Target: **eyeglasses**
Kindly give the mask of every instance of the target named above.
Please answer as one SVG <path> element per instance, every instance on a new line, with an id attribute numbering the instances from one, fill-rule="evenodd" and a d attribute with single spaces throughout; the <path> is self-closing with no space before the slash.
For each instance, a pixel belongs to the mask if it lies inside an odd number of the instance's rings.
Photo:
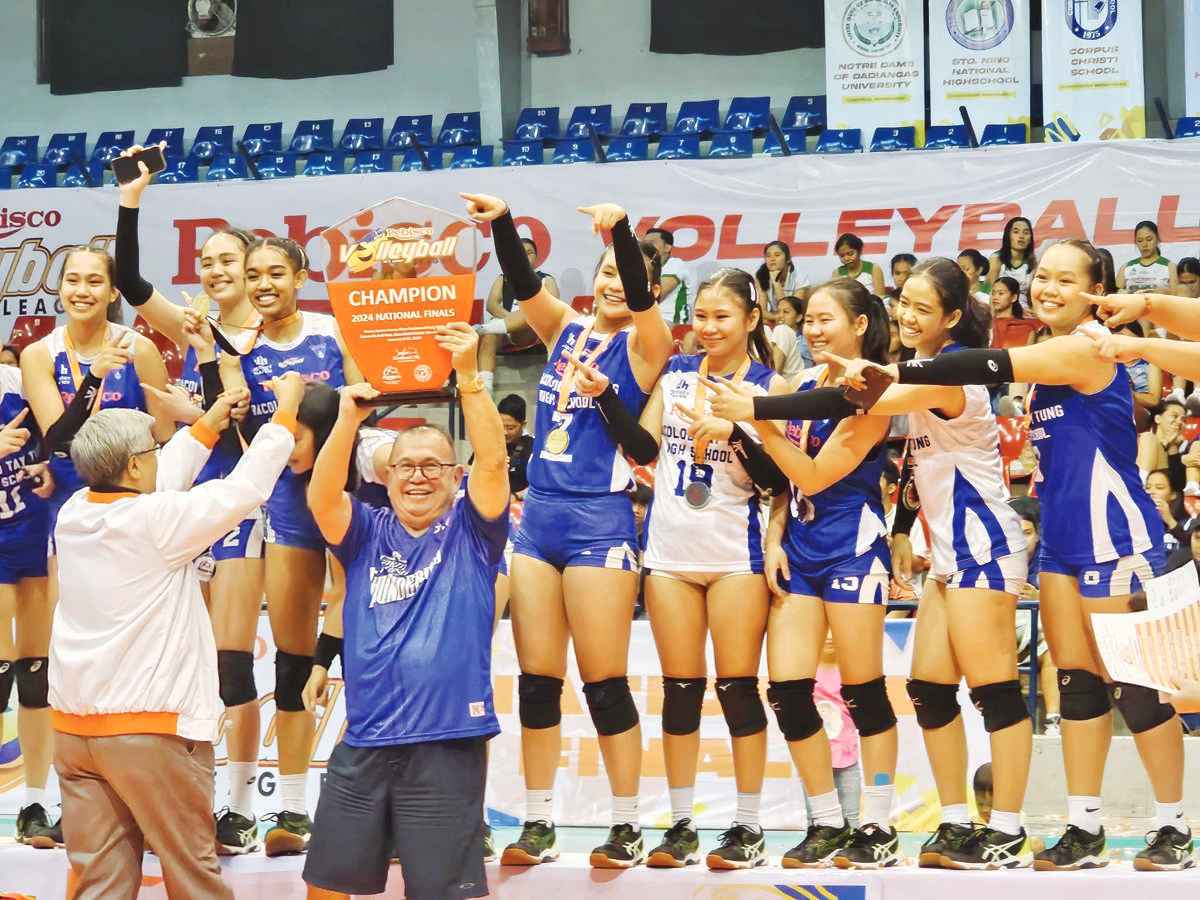
<path id="1" fill-rule="evenodd" d="M 454 467 L 457 463 L 427 462 L 422 464 L 403 463 L 389 464 L 389 469 L 395 473 L 400 480 L 405 481 L 410 480 L 419 470 L 424 479 L 433 480 L 440 477 L 445 469 Z"/>
<path id="2" fill-rule="evenodd" d="M 142 455 L 153 452 L 156 453 L 161 450 L 164 444 L 160 442 L 156 442 L 154 446 L 150 448 L 132 453 L 131 456 L 135 456 Z"/>

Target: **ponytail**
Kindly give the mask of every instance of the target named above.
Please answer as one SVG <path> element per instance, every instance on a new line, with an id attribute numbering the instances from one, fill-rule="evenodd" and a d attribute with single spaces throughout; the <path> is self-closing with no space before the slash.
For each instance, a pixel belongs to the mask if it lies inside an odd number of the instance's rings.
<path id="1" fill-rule="evenodd" d="M 747 317 L 753 317 L 757 312 L 757 321 L 748 336 L 747 349 L 750 355 L 769 368 L 774 368 L 770 342 L 765 331 L 763 311 L 756 288 L 756 279 L 743 270 L 731 267 L 717 270 L 697 286 L 697 302 L 705 290 L 727 289 L 738 298 Z"/>
<path id="2" fill-rule="evenodd" d="M 956 311 L 960 312 L 960 319 L 948 332 L 952 340 L 968 348 L 982 348 L 990 346 L 990 311 L 974 297 L 968 277 L 954 261 L 943 257 L 933 257 L 923 261 L 913 269 L 910 278 L 922 277 L 928 280 L 941 303 L 943 314 L 947 316 Z"/>
<path id="3" fill-rule="evenodd" d="M 837 301 L 851 322 L 864 315 L 868 321 L 867 328 L 862 336 L 860 357 L 884 366 L 889 363 L 888 351 L 890 343 L 889 317 L 883 300 L 872 294 L 857 280 L 847 277 L 839 277 L 824 283 L 814 289 L 813 296 L 820 292 L 827 292 Z"/>

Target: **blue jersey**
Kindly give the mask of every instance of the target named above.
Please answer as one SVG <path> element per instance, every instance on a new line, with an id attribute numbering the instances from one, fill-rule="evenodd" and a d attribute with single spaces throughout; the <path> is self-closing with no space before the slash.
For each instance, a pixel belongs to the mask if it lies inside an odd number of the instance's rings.
<path id="1" fill-rule="evenodd" d="M 827 566 L 833 561 L 853 558 L 868 552 L 886 532 L 880 482 L 886 460 L 885 444 L 881 440 L 851 472 L 819 493 L 807 498 L 792 484 L 789 516 L 782 545 L 791 565 L 814 569 Z M 814 459 L 841 421 L 823 419 L 810 422 L 789 420 L 786 431 L 787 438 Z M 797 390 L 807 390 L 818 386 L 825 367 L 819 366 L 802 373 Z"/>
<path id="2" fill-rule="evenodd" d="M 1162 546 L 1164 525 L 1142 483 L 1136 463 L 1137 444 L 1130 379 L 1124 366 L 1116 365 L 1111 382 L 1099 392 L 1087 396 L 1068 386 L 1036 385 L 1033 392 L 1029 435 L 1038 456 L 1037 492 L 1041 505 L 1041 542 L 1046 551 L 1064 563 L 1080 565 L 1108 562 Z"/>
<path id="3" fill-rule="evenodd" d="M 41 460 L 42 452 L 38 429 L 30 411 L 19 426 L 31 430 L 31 437 L 21 449 L 0 458 L 0 541 L 7 543 L 28 538 L 30 545 L 39 544 L 44 553 L 48 529 L 49 516 L 47 502 L 33 493 L 34 484 L 31 478 L 21 478 L 23 467 Z M 22 393 L 21 371 L 13 366 L 0 365 L 0 424 L 8 424 L 29 407 Z"/>
<path id="4" fill-rule="evenodd" d="M 200 373 L 195 349 L 189 345 L 186 351 L 178 384 L 188 391 L 197 407 L 203 408 L 203 385 Z M 229 454 L 222 443 L 217 443 L 194 483 L 199 484 L 224 477 L 230 473 L 238 460 Z"/>
<path id="5" fill-rule="evenodd" d="M 509 531 L 508 509 L 492 522 L 484 519 L 466 497 L 453 505 L 419 537 L 411 536 L 390 508 L 372 509 L 353 499 L 351 521 L 343 541 L 331 549 L 346 571 L 343 662 L 347 716 L 346 743 L 361 748 L 494 735 L 499 732 L 491 689 L 491 649 L 496 575 Z"/>
<path id="6" fill-rule="evenodd" d="M 572 393 L 565 411 L 559 412 L 556 407 L 560 383 L 568 362 L 562 355 L 564 350 L 578 353 L 576 345 L 590 318 L 574 320 L 564 328 L 548 359 L 539 382 L 535 421 L 534 444 L 527 472 L 530 486 L 545 493 L 585 494 L 606 494 L 626 491 L 632 480 L 631 470 L 617 444 L 612 440 L 592 399 Z M 648 396 L 636 382 L 629 359 L 629 330 L 614 335 L 599 358 L 591 362 L 610 379 L 619 400 L 637 417 Z M 591 335 L 583 351 L 590 355 L 608 335 Z M 551 432 L 565 436 L 565 442 L 556 446 L 554 439 L 547 440 Z"/>

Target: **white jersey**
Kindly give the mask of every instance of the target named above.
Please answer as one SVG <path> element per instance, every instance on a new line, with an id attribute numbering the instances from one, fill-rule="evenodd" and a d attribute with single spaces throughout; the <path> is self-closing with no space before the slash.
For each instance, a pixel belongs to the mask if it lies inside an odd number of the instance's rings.
<path id="1" fill-rule="evenodd" d="M 1128 292 L 1155 291 L 1166 291 L 1170 285 L 1170 263 L 1166 258 L 1159 256 L 1148 264 L 1143 263 L 1140 257 L 1126 263 L 1122 268 L 1124 276 L 1124 290 Z"/>
<path id="2" fill-rule="evenodd" d="M 693 407 L 701 355 L 675 355 L 660 380 L 664 407 L 660 448 L 655 470 L 654 494 L 646 522 L 647 542 L 643 560 L 644 569 L 674 572 L 761 572 L 765 518 L 758 492 L 727 441 L 711 441 L 700 464 L 695 462 L 693 441 L 688 434 L 688 423 L 674 409 L 676 402 L 689 409 Z M 774 373 L 759 362 L 752 362 L 743 380 L 766 390 Z M 699 482 L 707 489 L 708 501 L 701 509 L 690 506 L 684 494 L 690 483 Z M 753 426 L 744 422 L 741 429 L 753 438 Z"/>
<path id="3" fill-rule="evenodd" d="M 999 451 L 999 435 L 987 388 L 978 385 L 964 387 L 966 402 L 962 414 L 948 421 L 931 410 L 909 413 L 909 445 L 916 486 L 929 529 L 933 553 L 931 572 L 942 579 L 969 567 L 982 566 L 1002 557 L 1025 552 L 1026 543 L 1017 514 L 1011 509 Z"/>

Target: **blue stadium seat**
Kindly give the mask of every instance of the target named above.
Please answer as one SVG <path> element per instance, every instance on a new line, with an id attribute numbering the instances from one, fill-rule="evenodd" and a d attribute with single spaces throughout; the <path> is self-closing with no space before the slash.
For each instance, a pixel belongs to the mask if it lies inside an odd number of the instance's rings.
<path id="1" fill-rule="evenodd" d="M 167 158 L 167 168 L 156 176 L 157 183 L 167 184 L 194 183 L 198 181 L 198 163 L 195 159 L 181 157 Z M 183 129 L 178 129 L 181 133 Z"/>
<path id="2" fill-rule="evenodd" d="M 290 151 L 302 154 L 315 153 L 330 153 L 334 151 L 333 140 L 334 119 L 323 119 L 321 120 L 303 120 L 298 123 L 289 146 Z"/>
<path id="3" fill-rule="evenodd" d="M 345 159 L 342 153 L 334 151 L 309 154 L 306 159 L 301 175 L 306 176 L 344 175 L 344 167 Z"/>
<path id="4" fill-rule="evenodd" d="M 289 152 L 276 152 L 263 155 L 255 160 L 255 167 L 261 179 L 266 180 L 295 177 L 296 173 L 297 159 L 295 155 Z"/>
<path id="5" fill-rule="evenodd" d="M 242 142 L 247 153 L 252 157 L 256 157 L 268 154 L 278 154 L 283 152 L 282 143 L 282 122 L 249 124 L 243 134 Z"/>
<path id="6" fill-rule="evenodd" d="M 679 135 L 693 135 L 708 136 L 718 127 L 719 111 L 719 102 L 715 100 L 685 101 L 681 104 L 677 114 L 672 134 Z"/>
<path id="7" fill-rule="evenodd" d="M 1027 143 L 1027 134 L 1026 127 L 1023 123 L 1007 124 L 992 123 L 985 126 L 980 141 L 980 146 L 992 146 L 1022 144 Z M 1177 128 L 1176 137 L 1185 136 L 1179 133 Z M 1200 119 L 1191 120 L 1200 124 Z M 1180 119 L 1180 125 L 1186 120 Z"/>
<path id="8" fill-rule="evenodd" d="M 649 156 L 648 149 L 649 138 L 645 136 L 622 136 L 613 138 L 606 150 L 606 158 L 608 162 L 622 162 L 647 160 Z"/>
<path id="9" fill-rule="evenodd" d="M 14 136 L 6 137 L 0 148 L 0 166 L 11 167 L 18 167 L 28 164 L 33 164 L 37 163 L 39 137 L 35 135 L 29 136 Z"/>
<path id="10" fill-rule="evenodd" d="M 565 164 L 585 162 L 594 162 L 596 158 L 593 144 L 590 139 L 564 139 L 556 142 L 553 150 L 552 162 L 556 164 Z"/>
<path id="11" fill-rule="evenodd" d="M 547 142 L 557 140 L 561 135 L 560 108 L 555 107 L 529 107 L 522 110 L 515 125 L 513 133 L 513 139 L 519 141 L 529 141 L 542 140 Z"/>
<path id="12" fill-rule="evenodd" d="M 794 154 L 807 152 L 806 130 L 802 128 L 792 128 L 790 129 L 782 129 L 788 149 Z M 775 136 L 774 132 L 769 130 L 765 138 L 762 151 L 764 155 L 775 157 L 783 155 L 779 140 Z"/>
<path id="13" fill-rule="evenodd" d="M 238 153 L 224 152 L 214 157 L 205 175 L 205 181 L 245 180 L 249 177 L 245 160 Z"/>
<path id="14" fill-rule="evenodd" d="M 535 141 L 526 141 L 504 140 L 501 166 L 510 166 L 541 165 L 544 161 L 544 148 L 541 142 Z"/>
<path id="15" fill-rule="evenodd" d="M 13 170 L 9 167 L 3 165 L 0 169 L 0 190 L 6 190 L 12 187 Z"/>
<path id="16" fill-rule="evenodd" d="M 708 158 L 747 158 L 753 155 L 753 135 L 748 131 L 720 132 L 713 137 L 708 154 Z"/>
<path id="17" fill-rule="evenodd" d="M 793 96 L 790 100 L 780 125 L 784 129 L 824 127 L 826 120 L 826 97 L 822 95 Z"/>
<path id="18" fill-rule="evenodd" d="M 924 148 L 928 150 L 937 150 L 963 148 L 969 147 L 967 130 L 965 125 L 934 125 L 927 128 Z"/>
<path id="19" fill-rule="evenodd" d="M 394 155 L 392 151 L 373 150 L 359 152 L 354 156 L 351 168 L 351 174 L 370 174 L 391 172 L 393 169 Z"/>
<path id="20" fill-rule="evenodd" d="M 612 110 L 611 103 L 593 106 L 579 106 L 575 107 L 565 133 L 564 138 L 586 138 L 590 135 L 589 124 L 599 137 L 604 138 L 610 135 L 612 131 Z"/>
<path id="21" fill-rule="evenodd" d="M 57 133 L 52 135 L 42 159 L 43 164 L 54 165 L 62 168 L 84 159 L 87 136 L 85 132 Z"/>
<path id="22" fill-rule="evenodd" d="M 149 131 L 143 145 L 147 147 L 160 143 L 166 143 L 164 153 L 168 160 L 181 158 L 185 155 L 184 146 L 185 129 L 181 127 L 155 128 Z"/>
<path id="23" fill-rule="evenodd" d="M 348 120 L 344 129 L 338 146 L 343 152 L 354 153 L 365 151 L 377 151 L 383 149 L 383 134 L 384 120 L 381 116 L 374 118 L 353 118 Z"/>
<path id="24" fill-rule="evenodd" d="M 57 187 L 58 171 L 56 165 L 46 164 L 25 164 L 18 179 L 16 187 L 21 188 L 50 188 Z"/>
<path id="25" fill-rule="evenodd" d="M 219 156 L 228 156 L 233 154 L 233 145 L 234 129 L 232 125 L 222 126 L 203 126 L 198 129 L 190 151 L 188 155 L 200 164 L 211 164 Z"/>
<path id="26" fill-rule="evenodd" d="M 465 169 L 491 167 L 494 162 L 494 149 L 492 145 L 483 145 L 479 146 L 466 146 L 455 149 L 449 164 L 449 169 Z"/>
<path id="27" fill-rule="evenodd" d="M 816 149 L 817 153 L 861 153 L 863 149 L 861 129 L 853 128 L 851 129 L 832 129 L 824 131 L 820 136 Z"/>
<path id="28" fill-rule="evenodd" d="M 700 155 L 700 139 L 698 135 L 692 134 L 667 134 L 662 136 L 654 159 L 662 160 L 685 159 L 698 159 Z"/>
<path id="29" fill-rule="evenodd" d="M 915 149 L 915 127 L 911 126 L 901 127 L 882 127 L 876 128 L 873 134 L 870 147 L 870 152 L 891 152 Z"/>
<path id="30" fill-rule="evenodd" d="M 657 103 L 630 103 L 620 131 L 623 136 L 657 138 L 667 131 L 667 105 L 664 101 Z"/>
<path id="31" fill-rule="evenodd" d="M 755 134 L 761 134 L 766 131 L 770 113 L 770 96 L 761 97 L 736 97 L 732 99 L 724 121 L 724 131 L 751 132 Z"/>
<path id="32" fill-rule="evenodd" d="M 481 125 L 480 112 L 471 112 L 453 113 L 447 114 L 443 122 L 437 141 L 438 146 L 448 149 L 468 145 L 477 145 L 481 143 Z"/>
<path id="33" fill-rule="evenodd" d="M 428 148 L 423 151 L 413 146 L 404 151 L 398 168 L 400 172 L 425 171 L 422 158 L 422 151 L 430 166 L 430 171 L 442 169 L 443 151 L 437 148 Z"/>
<path id="34" fill-rule="evenodd" d="M 135 134 L 133 130 L 124 131 L 108 131 L 102 132 L 97 140 L 90 158 L 90 162 L 99 162 L 102 166 L 106 166 L 124 150 L 132 145 L 135 139 Z M 179 154 L 182 155 L 182 147 Z"/>
<path id="35" fill-rule="evenodd" d="M 387 149 L 405 149 L 416 146 L 429 147 L 433 145 L 432 130 L 432 115 L 417 115 L 413 116 L 398 116 L 394 123 L 387 139 Z"/>
<path id="36" fill-rule="evenodd" d="M 68 168 L 61 182 L 61 187 L 98 187 L 104 184 L 104 164 L 98 161 L 88 162 L 85 169 L 84 164 L 80 162 L 74 162 Z"/>

